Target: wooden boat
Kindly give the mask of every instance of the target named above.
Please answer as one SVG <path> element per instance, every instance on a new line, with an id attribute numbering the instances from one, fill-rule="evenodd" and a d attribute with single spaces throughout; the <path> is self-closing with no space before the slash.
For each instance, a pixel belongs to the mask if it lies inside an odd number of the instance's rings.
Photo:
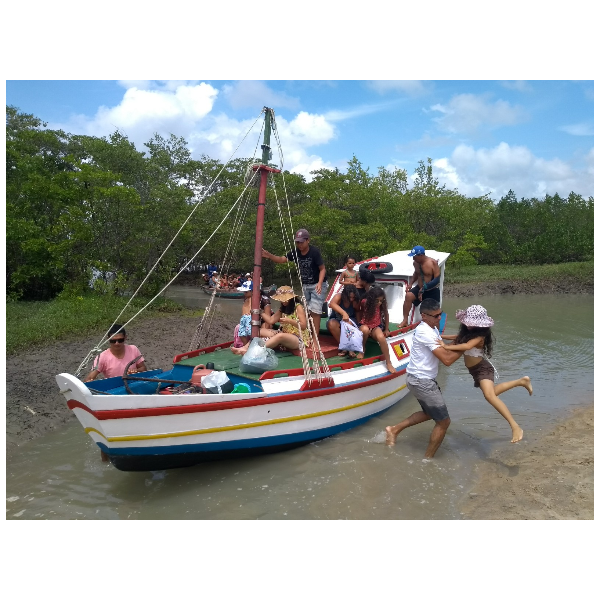
<path id="1" fill-rule="evenodd" d="M 227 289 L 221 289 L 216 290 L 215 296 L 228 299 L 238 299 L 244 297 L 244 292 L 237 291 L 237 288 Z M 263 291 L 270 295 L 275 292 L 278 287 L 274 284 L 267 288 L 263 288 Z M 201 286 L 201 288 L 206 294 L 211 295 L 214 293 L 214 288 L 207 286 Z"/>
<path id="2" fill-rule="evenodd" d="M 394 405 L 407 394 L 406 371 L 419 314 L 411 315 L 412 323 L 401 330 L 392 324 L 401 322 L 404 294 L 414 269 L 409 254 L 410 248 L 376 258 L 392 265 L 390 272 L 375 274 L 376 281 L 386 292 L 390 315 L 392 335 L 387 340 L 395 373 L 388 372 L 378 344 L 368 340 L 364 359 L 348 360 L 326 351 L 326 358 L 306 369 L 307 361 L 291 352 L 278 352 L 278 369 L 254 375 L 240 371 L 240 357 L 229 351 L 230 342 L 178 354 L 169 369 L 84 383 L 72 374 L 63 373 L 56 376 L 60 391 L 85 430 L 116 468 L 127 471 L 164 469 L 192 465 L 208 460 L 243 456 L 289 449 L 334 435 L 360 425 Z M 173 393 L 179 384 L 190 382 L 194 366 L 213 362 L 216 370 L 225 371 L 232 383 L 246 383 L 250 392 L 225 394 Z M 264 206 L 267 171 L 275 171 L 268 166 L 268 152 L 256 170 L 261 172 L 254 279 L 259 279 L 262 244 L 261 197 Z M 448 254 L 427 250 L 427 255 L 438 259 L 443 286 L 444 268 Z M 318 337 L 322 349 L 330 347 L 332 339 L 323 328 Z M 272 112 L 266 108 L 264 148 L 269 149 L 268 134 Z M 332 294 L 340 288 L 338 275 L 332 286 Z M 260 300 L 255 293 L 253 307 Z M 446 323 L 444 314 L 440 328 Z"/>

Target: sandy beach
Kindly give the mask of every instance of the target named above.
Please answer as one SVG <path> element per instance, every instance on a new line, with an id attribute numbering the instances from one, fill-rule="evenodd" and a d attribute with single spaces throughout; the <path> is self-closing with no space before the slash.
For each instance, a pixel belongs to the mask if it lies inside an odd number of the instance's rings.
<path id="1" fill-rule="evenodd" d="M 477 465 L 477 482 L 466 496 L 460 510 L 464 519 L 593 519 L 593 404 L 577 411 L 548 432 L 516 449 L 504 450 Z M 54 377 L 59 372 L 74 372 L 82 358 L 98 340 L 92 336 L 80 339 L 62 341 L 7 357 L 7 460 L 22 445 L 64 425 L 75 418 L 58 392 Z M 165 368 L 172 363 L 173 356 L 187 349 L 200 318 L 171 314 L 138 322 L 128 327 L 128 339 L 143 351 L 149 368 Z M 229 340 L 235 324 L 230 316 L 216 314 L 210 332 L 204 336 L 202 347 Z"/>

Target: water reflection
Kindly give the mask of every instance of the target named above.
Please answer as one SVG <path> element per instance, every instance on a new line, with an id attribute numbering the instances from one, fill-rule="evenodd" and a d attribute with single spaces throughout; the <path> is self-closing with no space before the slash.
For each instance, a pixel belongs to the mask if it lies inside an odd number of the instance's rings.
<path id="1" fill-rule="evenodd" d="M 452 424 L 435 460 L 422 460 L 431 427 L 426 424 L 406 429 L 392 449 L 384 445 L 383 428 L 420 409 L 411 394 L 386 413 L 349 432 L 294 450 L 274 455 L 202 464 L 188 469 L 140 473 L 123 473 L 100 461 L 99 451 L 77 422 L 26 445 L 7 462 L 7 518 L 25 519 L 460 519 L 457 505 L 475 478 L 477 465 L 489 460 L 493 449 L 510 447 L 510 429 L 505 420 L 487 404 L 460 360 L 448 369 L 441 367 L 439 381 L 448 403 Z M 522 387 L 506 392 L 502 397 L 525 432 L 524 444 L 528 444 L 562 417 L 569 408 L 592 401 L 593 387 L 593 296 L 543 296 L 494 296 L 477 299 L 496 321 L 494 363 L 503 382 L 529 373 L 535 389 L 532 398 Z M 444 301 L 444 309 L 450 314 L 448 333 L 457 330 L 454 312 L 474 302 L 451 298 Z M 239 315 L 239 301 L 224 300 L 219 303 L 233 314 Z M 511 477 L 519 468 L 500 464 Z M 190 296 L 201 298 L 201 290 L 192 290 Z"/>

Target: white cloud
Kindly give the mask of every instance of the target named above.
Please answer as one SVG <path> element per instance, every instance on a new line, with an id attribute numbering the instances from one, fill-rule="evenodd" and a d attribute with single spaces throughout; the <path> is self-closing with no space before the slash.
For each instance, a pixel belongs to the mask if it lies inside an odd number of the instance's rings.
<path id="1" fill-rule="evenodd" d="M 271 108 L 284 108 L 295 109 L 299 108 L 300 104 L 299 100 L 282 92 L 277 92 L 270 89 L 263 81 L 238 81 L 233 84 L 223 86 L 223 94 L 228 101 L 232 108 L 236 109 L 248 107 L 261 107 L 266 105 Z"/>
<path id="2" fill-rule="evenodd" d="M 594 133 L 593 128 L 593 124 L 588 122 L 581 123 L 568 125 L 559 127 L 558 129 L 567 133 L 571 135 L 578 136 L 592 136 Z"/>
<path id="3" fill-rule="evenodd" d="M 515 90 L 521 92 L 529 92 L 533 91 L 533 87 L 525 80 L 515 80 L 513 81 L 504 81 L 500 82 L 502 86 L 508 89 Z"/>
<path id="4" fill-rule="evenodd" d="M 508 125 L 514 125 L 524 120 L 526 116 L 525 112 L 520 106 L 512 106 L 508 101 L 498 100 L 494 102 L 489 99 L 489 95 L 460 94 L 455 96 L 446 105 L 438 104 L 431 106 L 430 110 L 441 113 L 443 116 L 434 119 L 442 130 L 452 133 L 466 132 L 471 134 L 479 129 L 492 129 Z"/>
<path id="5" fill-rule="evenodd" d="M 566 196 L 572 191 L 581 194 L 585 197 L 593 195 L 593 148 L 587 156 L 584 168 L 575 169 L 567 162 L 557 159 L 548 160 L 537 157 L 527 148 L 522 146 L 511 146 L 503 142 L 496 147 L 475 149 L 463 144 L 457 146 L 450 157 L 444 157 L 433 161 L 434 173 L 440 182 L 468 196 L 475 196 L 491 193 L 491 197 L 497 200 L 512 189 L 518 197 L 542 197 L 547 193 L 551 195 L 557 193 L 562 196 Z"/>
<path id="6" fill-rule="evenodd" d="M 374 80 L 368 82 L 368 86 L 380 94 L 384 94 L 390 92 L 399 92 L 411 96 L 418 96 L 423 95 L 429 92 L 432 85 L 431 83 L 417 80 Z"/>

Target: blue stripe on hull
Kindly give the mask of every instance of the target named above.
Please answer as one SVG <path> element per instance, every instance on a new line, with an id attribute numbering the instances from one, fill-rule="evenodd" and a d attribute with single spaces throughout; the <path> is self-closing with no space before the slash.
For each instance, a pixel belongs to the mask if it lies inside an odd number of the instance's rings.
<path id="1" fill-rule="evenodd" d="M 96 442 L 104 453 L 108 454 L 113 465 L 121 470 L 128 471 L 154 470 L 189 466 L 207 461 L 248 456 L 285 450 L 307 444 L 336 434 L 355 427 L 384 412 L 390 407 L 350 422 L 312 431 L 261 438 L 172 446 L 167 446 L 116 448 L 108 448 L 104 443 Z"/>

